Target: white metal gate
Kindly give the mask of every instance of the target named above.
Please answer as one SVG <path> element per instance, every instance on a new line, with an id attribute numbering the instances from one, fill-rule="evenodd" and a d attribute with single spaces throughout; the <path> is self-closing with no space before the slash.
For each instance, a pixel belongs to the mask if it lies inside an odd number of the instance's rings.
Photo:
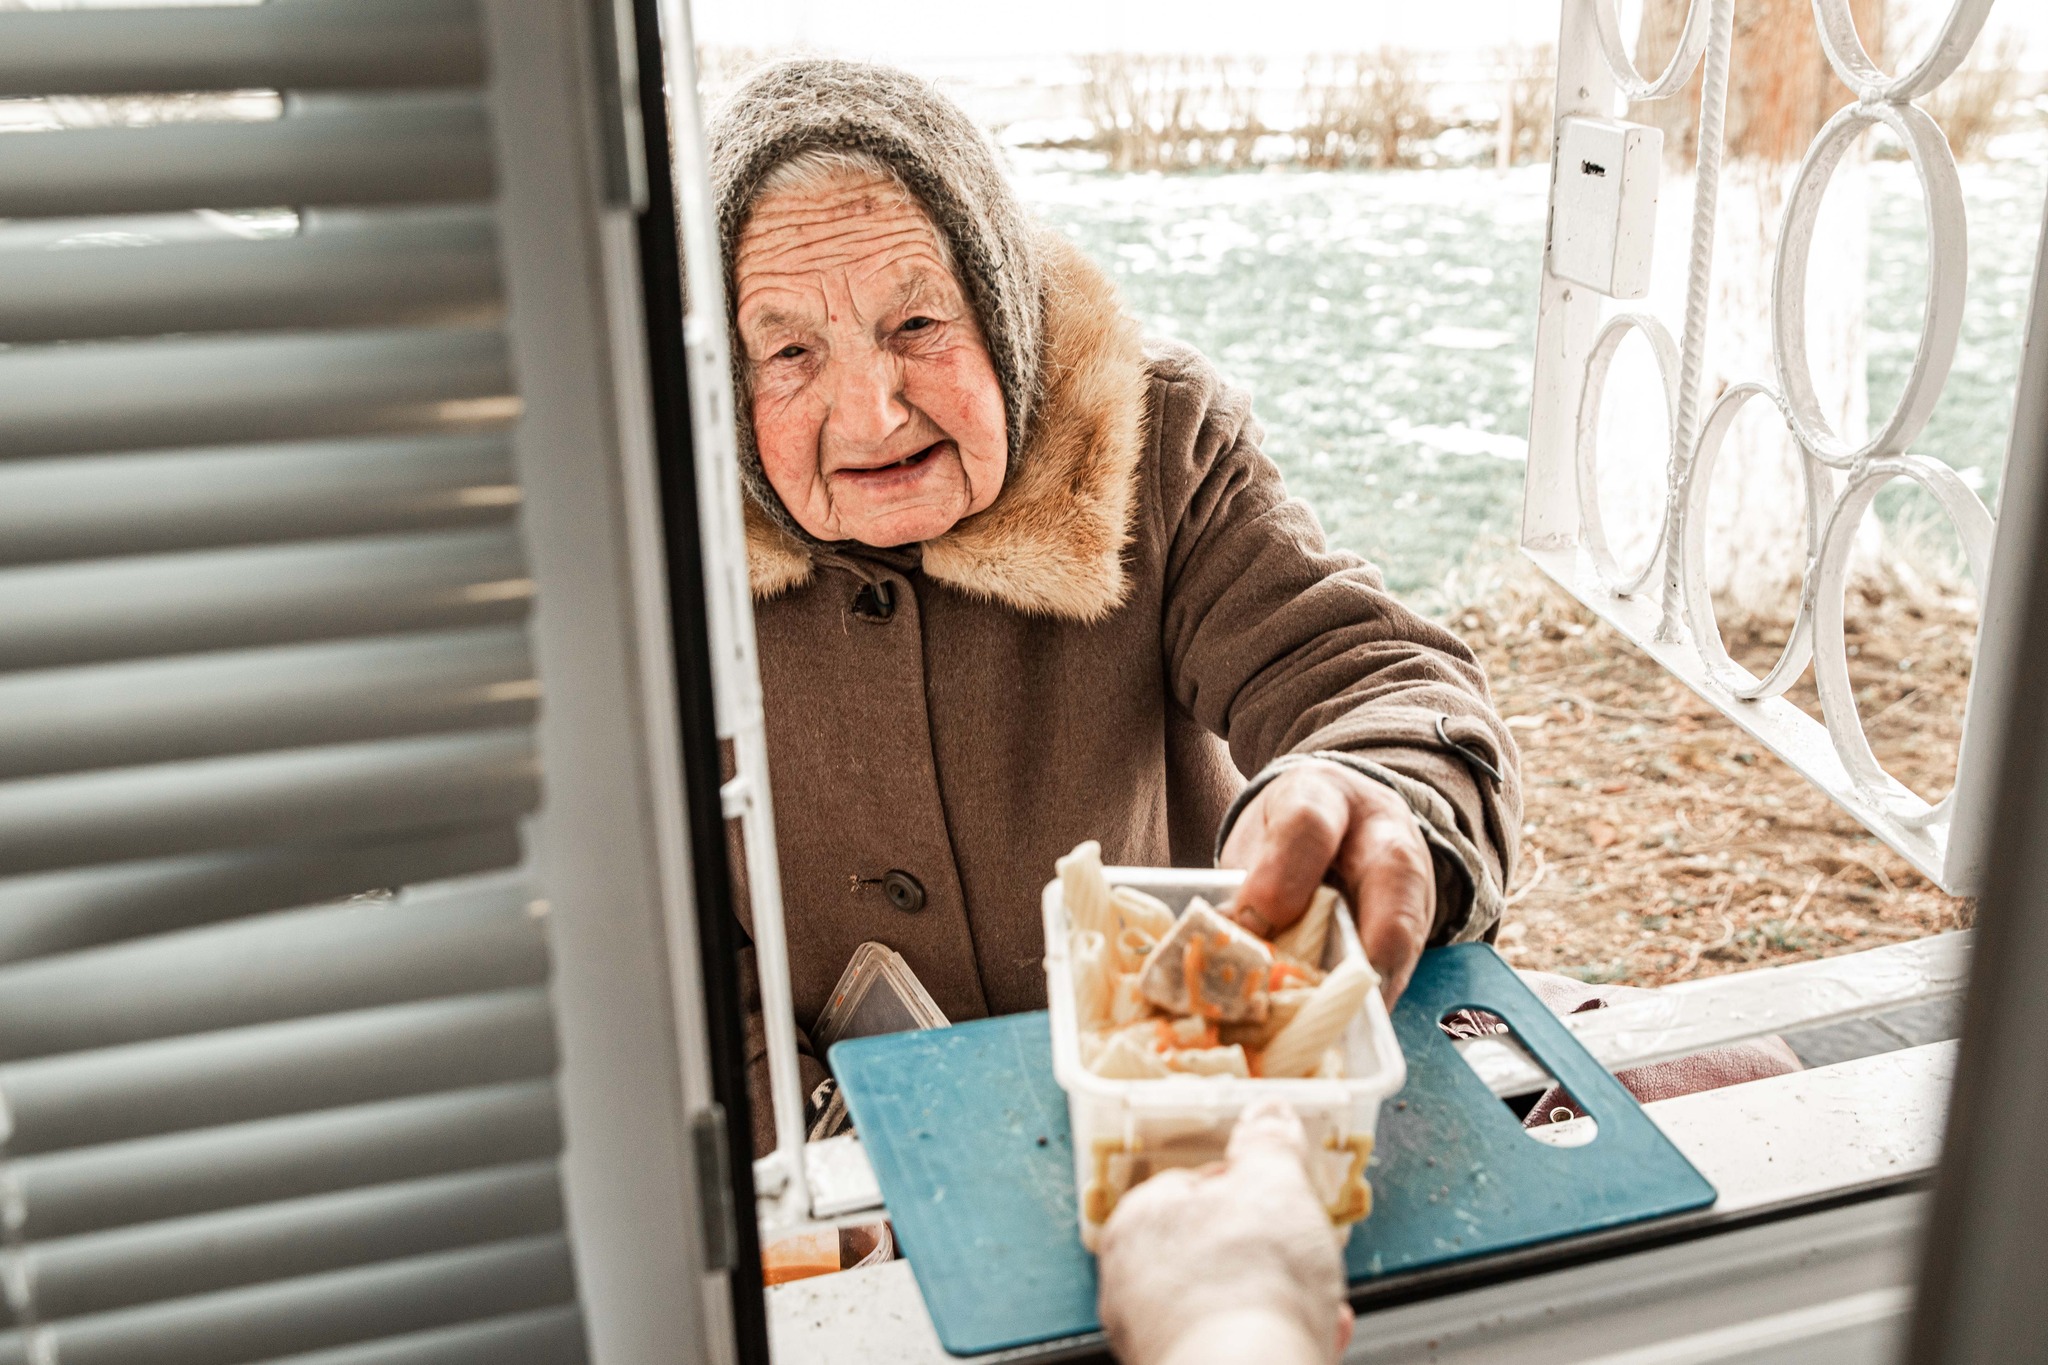
<path id="1" fill-rule="evenodd" d="M 1945 461 L 1911 449 L 1947 383 L 1963 319 L 1966 219 L 1955 161 L 1942 131 L 1916 102 L 1956 72 L 1983 28 L 1993 0 L 1958 0 L 1924 50 L 1896 75 L 1878 69 L 1857 35 L 1847 0 L 1812 0 L 1826 58 L 1856 98 L 1832 115 L 1807 150 L 1779 221 L 1770 300 L 1773 373 L 1732 385 L 1709 405 L 1701 390 L 1735 0 L 1692 0 L 1677 51 L 1663 71 L 1645 77 L 1631 61 L 1612 0 L 1565 0 L 1560 31 L 1556 146 L 1605 145 L 1624 155 L 1629 129 L 1610 124 L 1618 95 L 1639 102 L 1677 98 L 1704 64 L 1686 304 L 1678 338 L 1654 315 L 1605 310 L 1603 298 L 1641 298 L 1648 240 L 1632 240 L 1624 179 L 1591 156 L 1553 156 L 1551 228 L 1542 277 L 1522 543 L 1525 553 L 1572 594 L 1811 780 L 1914 865 L 1954 894 L 1973 894 L 1982 879 L 1998 724 L 2010 641 L 1999 631 L 2018 586 L 2017 544 L 1994 552 L 1994 518 Z M 1955 525 L 1984 609 L 1956 789 L 1931 805 L 1886 773 L 1872 752 L 1851 692 L 1844 638 L 1844 595 L 1853 538 L 1878 491 L 1899 478 L 1921 485 Z M 1897 405 L 1859 445 L 1831 429 L 1817 398 L 1806 351 L 1805 289 L 1816 218 L 1833 172 L 1859 136 L 1873 126 L 1888 128 L 1906 150 L 1923 191 L 1929 245 L 1927 294 L 1915 358 Z M 1704 510 L 1715 457 L 1742 408 L 1759 398 L 1777 407 L 1800 451 L 1806 502 L 1804 570 L 1796 623 L 1777 663 L 1760 678 L 1731 659 L 1722 641 L 1707 586 Z M 1603 382 L 1628 333 L 1642 333 L 1660 369 L 1670 416 L 1665 462 L 1667 493 L 1654 545 L 1642 563 L 1622 566 L 1610 549 L 1597 494 L 1603 458 L 1598 439 Z M 1824 720 L 1816 722 L 1782 696 L 1812 661 Z M 2037 476 L 2030 460 L 2007 460 L 2008 492 Z"/>

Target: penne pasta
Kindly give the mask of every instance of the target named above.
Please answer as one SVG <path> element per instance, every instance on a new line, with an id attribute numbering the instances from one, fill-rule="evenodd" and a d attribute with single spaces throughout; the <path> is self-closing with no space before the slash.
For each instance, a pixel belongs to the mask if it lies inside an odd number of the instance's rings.
<path id="1" fill-rule="evenodd" d="M 1276 952 L 1312 967 L 1321 967 L 1325 959 L 1334 910 L 1339 898 L 1334 888 L 1323 886 L 1317 889 L 1306 911 L 1297 921 L 1275 936 L 1272 942 Z"/>
<path id="2" fill-rule="evenodd" d="M 1111 1025 L 1121 1027 L 1153 1016 L 1152 1008 L 1139 989 L 1138 978 L 1134 975 L 1122 975 L 1113 983 L 1111 999 L 1110 1020 Z"/>
<path id="3" fill-rule="evenodd" d="M 1222 1026 L 1221 1037 L 1224 1042 L 1241 1044 L 1249 1049 L 1258 1050 L 1265 1048 L 1294 1017 L 1314 992 L 1309 987 L 1295 987 L 1273 992 L 1269 998 L 1269 1014 L 1265 1021 Z"/>
<path id="4" fill-rule="evenodd" d="M 1109 947 L 1101 933 L 1091 930 L 1073 930 L 1069 936 L 1069 949 L 1078 1023 L 1084 1029 L 1102 1028 L 1110 1024 L 1112 1016 L 1112 996 L 1119 975 L 1112 961 Z"/>
<path id="5" fill-rule="evenodd" d="M 1122 1195 L 1160 1171 L 1221 1159 L 1248 1105 L 1285 1098 L 1303 1122 L 1310 1186 L 1339 1234 L 1371 1209 L 1367 1167 L 1379 1102 L 1398 1085 L 1399 1059 L 1377 1007 L 1366 1013 L 1379 978 L 1362 956 L 1357 938 L 1337 922 L 1339 894 L 1319 887 L 1300 919 L 1268 940 L 1194 894 L 1235 882 L 1192 875 L 1182 878 L 1103 867 L 1100 846 L 1091 840 L 1061 859 L 1045 903 L 1055 1071 L 1067 1098 L 1083 1246 L 1093 1250 Z M 1187 900 L 1178 914 L 1165 900 L 1109 880 L 1111 872 Z"/>
<path id="6" fill-rule="evenodd" d="M 1157 938 L 1137 928 L 1125 926 L 1116 937 L 1113 958 L 1116 969 L 1123 973 L 1135 973 L 1141 968 L 1145 960 L 1156 946 Z"/>
<path id="7" fill-rule="evenodd" d="M 1091 1068 L 1096 1074 L 1108 1079 L 1144 1079 L 1162 1077 L 1170 1073 L 1162 1054 L 1138 1042 L 1128 1033 L 1121 1032 L 1111 1036 Z"/>
<path id="8" fill-rule="evenodd" d="M 1376 974 L 1364 962 L 1351 958 L 1333 970 L 1264 1048 L 1259 1061 L 1260 1075 L 1272 1078 L 1307 1077 L 1317 1072 L 1325 1052 L 1338 1044 L 1369 993 L 1377 984 Z"/>
<path id="9" fill-rule="evenodd" d="M 1171 932 L 1175 920 L 1174 912 L 1163 902 L 1133 887 L 1119 886 L 1112 889 L 1111 898 L 1123 928 L 1138 930 L 1156 942 Z"/>
<path id="10" fill-rule="evenodd" d="M 1104 873 L 1099 842 L 1089 840 L 1079 845 L 1068 855 L 1058 860 L 1056 866 L 1071 928 L 1091 930 L 1112 938 L 1119 927 L 1111 899 L 1111 889 Z"/>
<path id="11" fill-rule="evenodd" d="M 1082 1066 L 1091 1071 L 1095 1070 L 1097 1060 L 1106 1046 L 1109 1035 L 1101 1031 L 1092 1029 L 1082 1029 L 1078 1035 L 1078 1050 Z"/>
<path id="12" fill-rule="evenodd" d="M 1342 1039 L 1377 979 L 1368 965 L 1352 959 L 1323 974 L 1339 897 L 1333 889 L 1320 887 L 1302 918 L 1269 942 L 1250 934 L 1196 898 L 1180 917 L 1156 898 L 1134 888 L 1109 885 L 1097 842 L 1088 840 L 1056 864 L 1069 925 L 1068 952 L 1083 1067 L 1107 1079 L 1155 1079 L 1171 1075 L 1285 1078 L 1342 1077 L 1344 1064 Z M 1163 963 L 1161 955 L 1176 944 L 1189 945 L 1178 963 Z"/>

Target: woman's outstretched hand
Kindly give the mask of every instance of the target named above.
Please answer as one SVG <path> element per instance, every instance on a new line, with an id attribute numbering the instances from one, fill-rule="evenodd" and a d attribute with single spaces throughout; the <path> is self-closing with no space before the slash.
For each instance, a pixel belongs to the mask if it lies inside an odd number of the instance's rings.
<path id="1" fill-rule="evenodd" d="M 1279 1102 L 1264 1101 L 1246 1110 L 1233 1132 L 1225 1163 L 1197 1170 L 1169 1169 L 1124 1195 L 1103 1231 L 1099 1257 L 1100 1313 L 1112 1348 L 1123 1365 L 1209 1365 L 1253 1361 L 1266 1365 L 1325 1365 L 1342 1354 L 1354 1324 L 1345 1296 L 1341 1259 L 1328 1217 L 1305 1177 L 1307 1142 L 1295 1112 Z"/>
<path id="2" fill-rule="evenodd" d="M 1433 860 L 1418 821 L 1398 792 L 1362 774 L 1327 760 L 1310 760 L 1281 772 L 1241 813 L 1222 851 L 1221 865 L 1249 870 L 1234 913 L 1252 931 L 1268 938 L 1301 917 L 1318 885 L 1328 881 L 1340 890 L 1354 910 L 1364 954 L 1382 978 L 1382 992 L 1390 1007 L 1407 984 L 1434 922 L 1436 894 Z"/>

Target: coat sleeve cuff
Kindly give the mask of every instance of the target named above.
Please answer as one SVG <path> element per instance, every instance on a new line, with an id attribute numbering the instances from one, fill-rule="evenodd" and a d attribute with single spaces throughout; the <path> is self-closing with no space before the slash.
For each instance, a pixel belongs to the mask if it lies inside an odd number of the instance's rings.
<path id="1" fill-rule="evenodd" d="M 1285 754 L 1268 764 L 1237 794 L 1222 818 L 1213 855 L 1220 860 L 1223 845 L 1244 809 L 1279 775 L 1306 762 L 1320 759 L 1341 765 L 1394 789 L 1413 812 L 1431 851 L 1437 889 L 1436 918 L 1429 941 L 1432 946 L 1481 938 L 1499 919 L 1504 908 L 1502 893 L 1489 861 L 1460 828 L 1454 810 L 1444 796 L 1429 785 L 1361 755 L 1336 749 Z"/>

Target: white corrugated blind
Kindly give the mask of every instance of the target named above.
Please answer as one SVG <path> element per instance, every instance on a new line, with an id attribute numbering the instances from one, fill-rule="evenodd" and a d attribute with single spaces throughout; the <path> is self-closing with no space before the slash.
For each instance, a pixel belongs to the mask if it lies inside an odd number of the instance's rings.
<path id="1" fill-rule="evenodd" d="M 295 0 L 252 7 L 0 12 L 0 886 L 0 1365 L 447 1365 L 582 1362 L 585 1348 L 563 1219 L 544 903 L 520 875 L 519 823 L 540 796 L 532 725 L 540 699 L 525 628 L 532 599 L 507 432 L 519 413 L 502 320 L 482 23 L 471 0 Z"/>

